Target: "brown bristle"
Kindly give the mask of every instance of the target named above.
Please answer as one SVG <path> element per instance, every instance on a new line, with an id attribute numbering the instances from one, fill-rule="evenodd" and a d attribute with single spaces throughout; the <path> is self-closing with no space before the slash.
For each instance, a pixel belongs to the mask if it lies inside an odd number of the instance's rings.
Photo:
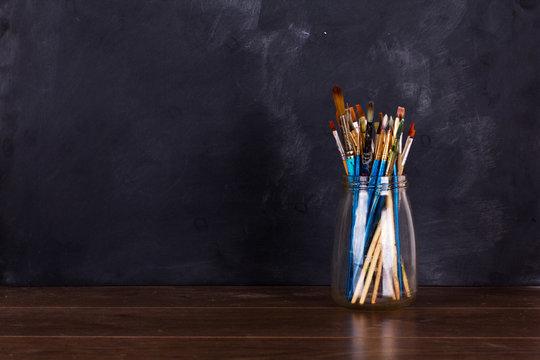
<path id="1" fill-rule="evenodd" d="M 335 125 L 334 125 L 333 121 L 329 121 L 330 126 L 332 130 L 332 131 L 336 131 Z"/>
<path id="2" fill-rule="evenodd" d="M 340 121 L 338 112 L 336 110 L 336 121 L 339 127 L 340 126 L 341 128 L 341 123 Z"/>
<path id="3" fill-rule="evenodd" d="M 345 114 L 345 107 L 344 103 L 342 90 L 339 86 L 335 85 L 334 85 L 333 89 L 332 89 L 334 102 L 335 104 L 336 109 L 338 112 L 339 116 L 341 116 Z"/>
<path id="4" fill-rule="evenodd" d="M 356 108 L 358 115 L 359 118 L 365 117 L 365 114 L 361 106 L 357 104 L 356 107 Z"/>
<path id="5" fill-rule="evenodd" d="M 379 116 L 381 123 L 383 120 L 384 116 L 382 112 L 379 112 Z"/>
<path id="6" fill-rule="evenodd" d="M 409 130 L 408 136 L 412 138 L 413 138 L 415 134 L 414 123 L 414 121 L 411 125 L 410 129 Z"/>
<path id="7" fill-rule="evenodd" d="M 353 107 L 349 107 L 350 113 L 351 111 L 352 119 L 353 121 L 357 121 L 357 118 Z"/>

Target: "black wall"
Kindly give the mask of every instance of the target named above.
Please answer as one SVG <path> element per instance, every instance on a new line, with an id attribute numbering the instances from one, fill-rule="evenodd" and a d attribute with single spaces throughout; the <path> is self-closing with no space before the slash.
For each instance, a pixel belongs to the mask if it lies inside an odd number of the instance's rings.
<path id="1" fill-rule="evenodd" d="M 417 135 L 407 167 L 418 242 L 419 284 L 428 285 L 540 284 L 539 200 L 539 123 L 540 3 L 536 1 L 253 1 L 159 1 L 107 0 L 0 1 L 0 285 L 89 284 L 328 284 L 334 220 L 343 169 L 327 122 L 335 117 L 330 87 L 340 83 L 350 104 L 375 101 L 376 110 L 394 114 L 397 105 L 405 106 L 407 123 L 416 121 Z"/>

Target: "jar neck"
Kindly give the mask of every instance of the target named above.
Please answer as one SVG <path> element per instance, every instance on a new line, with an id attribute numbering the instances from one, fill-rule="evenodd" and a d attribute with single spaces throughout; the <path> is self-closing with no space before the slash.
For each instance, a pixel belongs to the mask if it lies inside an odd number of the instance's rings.
<path id="1" fill-rule="evenodd" d="M 378 177 L 360 176 L 352 176 L 344 175 L 342 185 L 344 189 L 357 190 L 373 190 L 378 189 L 382 190 L 399 189 L 405 189 L 408 187 L 408 183 L 407 179 L 405 175 L 399 176 Z"/>

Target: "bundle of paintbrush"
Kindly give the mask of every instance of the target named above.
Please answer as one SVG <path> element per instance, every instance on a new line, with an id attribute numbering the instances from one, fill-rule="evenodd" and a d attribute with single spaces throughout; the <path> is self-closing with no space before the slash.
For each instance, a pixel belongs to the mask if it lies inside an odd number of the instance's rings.
<path id="1" fill-rule="evenodd" d="M 410 127 L 405 146 L 402 148 L 402 134 L 404 126 L 404 107 L 398 107 L 396 118 L 379 113 L 380 121 L 374 123 L 374 103 L 369 101 L 366 115 L 360 105 L 346 108 L 341 88 L 335 85 L 332 92 L 337 111 L 336 116 L 337 126 L 330 120 L 330 125 L 349 181 L 353 187 L 352 216 L 349 267 L 349 275 L 347 281 L 347 298 L 349 302 L 363 304 L 373 281 L 372 304 L 376 301 L 380 283 L 382 282 L 382 296 L 396 300 L 402 296 L 410 296 L 407 275 L 401 259 L 399 236 L 399 215 L 400 197 L 397 184 L 403 171 L 414 136 L 414 122 Z"/>

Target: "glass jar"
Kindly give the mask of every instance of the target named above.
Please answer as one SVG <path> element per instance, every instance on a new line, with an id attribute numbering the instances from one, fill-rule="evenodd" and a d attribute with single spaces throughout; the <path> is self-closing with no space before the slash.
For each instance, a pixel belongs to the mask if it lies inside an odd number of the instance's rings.
<path id="1" fill-rule="evenodd" d="M 365 176 L 345 176 L 336 219 L 332 264 L 332 276 L 331 291 L 333 299 L 340 305 L 351 308 L 366 309 L 387 309 L 403 307 L 413 302 L 416 296 L 417 286 L 415 234 L 410 204 L 407 192 L 407 180 L 405 176 L 396 176 L 372 178 Z"/>

